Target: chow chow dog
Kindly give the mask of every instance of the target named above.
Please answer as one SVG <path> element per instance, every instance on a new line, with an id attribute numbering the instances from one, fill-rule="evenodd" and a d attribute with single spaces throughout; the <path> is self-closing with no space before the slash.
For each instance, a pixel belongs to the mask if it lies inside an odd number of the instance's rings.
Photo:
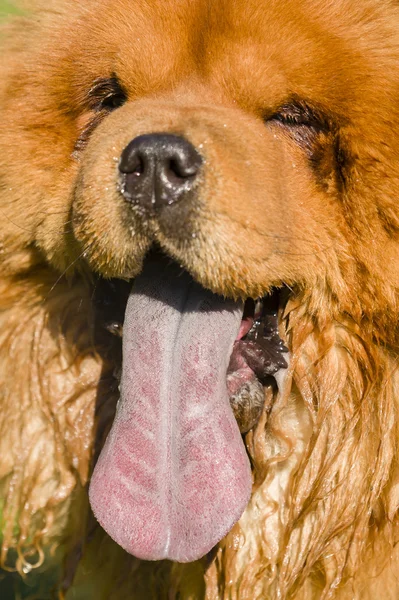
<path id="1" fill-rule="evenodd" d="M 399 5 L 393 0 L 85 0 L 39 1 L 21 5 L 21 14 L 3 26 L 1 34 L 0 133 L 0 390 L 1 598 L 240 600 L 281 600 L 398 598 L 399 418 L 398 332 L 399 238 Z"/>

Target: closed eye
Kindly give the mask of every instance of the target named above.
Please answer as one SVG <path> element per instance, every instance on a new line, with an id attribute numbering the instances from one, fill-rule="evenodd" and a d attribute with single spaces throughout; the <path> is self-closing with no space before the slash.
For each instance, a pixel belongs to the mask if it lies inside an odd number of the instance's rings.
<path id="1" fill-rule="evenodd" d="M 107 115 L 123 105 L 127 100 L 127 94 L 115 74 L 110 77 L 97 79 L 87 93 L 85 100 L 85 119 L 78 138 L 75 143 L 73 154 L 74 158 L 78 158 L 81 152 L 86 146 L 91 134 Z"/>
<path id="2" fill-rule="evenodd" d="M 94 110 L 96 112 L 105 111 L 110 112 L 122 106 L 127 101 L 127 94 L 115 74 L 108 78 L 100 78 L 96 80 L 87 95 L 87 103 L 90 110 Z"/>
<path id="3" fill-rule="evenodd" d="M 282 104 L 275 110 L 264 117 L 264 123 L 283 127 L 294 140 L 309 153 L 311 152 L 317 139 L 323 134 L 329 134 L 334 128 L 331 120 L 319 110 L 314 109 L 306 102 L 299 100 L 291 100 Z"/>
<path id="4" fill-rule="evenodd" d="M 345 123 L 344 117 L 329 115 L 324 111 L 312 107 L 309 103 L 295 99 L 282 104 L 275 110 L 264 117 L 265 124 L 279 127 L 294 140 L 299 147 L 304 150 L 320 185 L 324 185 L 324 189 L 333 189 L 332 182 L 335 190 L 342 190 L 347 179 L 351 162 L 349 150 L 345 149 L 341 139 L 339 123 Z"/>
<path id="5" fill-rule="evenodd" d="M 313 129 L 316 131 L 327 131 L 332 128 L 329 119 L 320 111 L 310 107 L 306 102 L 298 100 L 294 100 L 285 103 L 279 106 L 278 109 L 265 117 L 265 121 L 270 122 L 276 121 L 289 127 L 308 127 Z"/>

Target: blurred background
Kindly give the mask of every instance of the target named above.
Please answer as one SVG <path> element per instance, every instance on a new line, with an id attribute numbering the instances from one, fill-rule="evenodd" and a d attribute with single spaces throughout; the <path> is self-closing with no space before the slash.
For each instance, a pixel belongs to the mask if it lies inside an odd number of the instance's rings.
<path id="1" fill-rule="evenodd" d="M 15 8 L 12 3 L 7 0 L 0 0 L 0 19 L 9 14 L 13 14 L 13 13 L 17 12 Z"/>

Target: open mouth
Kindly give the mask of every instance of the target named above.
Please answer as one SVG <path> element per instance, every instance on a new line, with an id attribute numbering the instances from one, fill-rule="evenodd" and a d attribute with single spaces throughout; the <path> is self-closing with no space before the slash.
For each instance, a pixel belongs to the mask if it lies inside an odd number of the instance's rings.
<path id="1" fill-rule="evenodd" d="M 248 299 L 245 304 L 220 297 L 201 287 L 189 274 L 166 258 L 148 258 L 141 274 L 136 278 L 128 294 L 122 332 L 121 297 L 118 318 L 112 318 L 105 324 L 112 332 L 123 336 L 123 356 L 120 385 L 121 395 L 114 422 L 93 474 L 90 489 L 90 499 L 94 514 L 111 537 L 126 550 L 139 558 L 150 560 L 168 559 L 183 562 L 193 561 L 204 555 L 225 536 L 244 511 L 251 493 L 252 479 L 250 466 L 241 435 L 257 423 L 264 406 L 264 388 L 279 371 L 287 367 L 285 348 L 277 329 L 278 294 L 274 294 L 257 301 Z"/>
<path id="2" fill-rule="evenodd" d="M 256 301 L 248 299 L 245 304 L 239 333 L 234 343 L 227 373 L 227 386 L 230 404 L 240 429 L 241 433 L 245 433 L 255 426 L 259 419 L 263 409 L 265 396 L 264 387 L 274 383 L 271 379 L 282 369 L 288 368 L 285 355 L 288 351 L 278 333 L 278 313 L 280 297 L 280 292 L 276 292 Z"/>

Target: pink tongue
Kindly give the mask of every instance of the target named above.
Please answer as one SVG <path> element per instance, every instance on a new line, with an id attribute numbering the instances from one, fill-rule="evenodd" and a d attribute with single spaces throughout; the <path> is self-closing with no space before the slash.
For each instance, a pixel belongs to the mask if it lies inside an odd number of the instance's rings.
<path id="1" fill-rule="evenodd" d="M 135 282 L 127 304 L 124 327 L 121 396 L 113 426 L 94 470 L 90 487 L 90 502 L 96 518 L 112 538 L 128 552 L 140 558 L 150 560 L 168 559 L 180 562 L 193 561 L 203 556 L 229 531 L 245 509 L 251 490 L 251 470 L 240 433 L 229 404 L 226 383 L 226 373 L 234 341 L 240 328 L 242 307 L 232 301 L 223 299 L 202 288 L 176 266 L 150 262 Z"/>

